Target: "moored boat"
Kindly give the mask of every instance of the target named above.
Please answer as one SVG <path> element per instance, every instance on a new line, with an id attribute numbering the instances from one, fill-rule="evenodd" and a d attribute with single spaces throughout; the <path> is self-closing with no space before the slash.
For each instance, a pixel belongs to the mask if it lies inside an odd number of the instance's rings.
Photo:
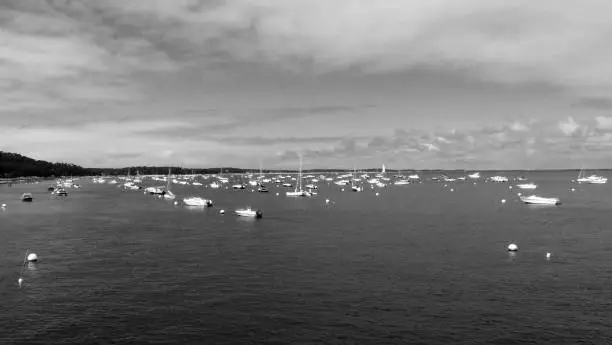
<path id="1" fill-rule="evenodd" d="M 523 203 L 527 204 L 548 205 L 560 205 L 561 203 L 559 199 L 557 198 L 550 198 L 542 197 L 535 195 L 531 195 L 529 196 L 521 196 L 520 199 Z"/>
<path id="2" fill-rule="evenodd" d="M 250 207 L 247 207 L 249 208 L 235 210 L 235 213 L 239 216 L 255 218 L 262 218 L 263 214 L 264 213 L 260 210 L 254 210 Z"/>
<path id="3" fill-rule="evenodd" d="M 24 193 L 23 195 L 22 193 L 21 200 L 23 202 L 32 202 L 33 200 L 32 194 L 28 193 Z"/>

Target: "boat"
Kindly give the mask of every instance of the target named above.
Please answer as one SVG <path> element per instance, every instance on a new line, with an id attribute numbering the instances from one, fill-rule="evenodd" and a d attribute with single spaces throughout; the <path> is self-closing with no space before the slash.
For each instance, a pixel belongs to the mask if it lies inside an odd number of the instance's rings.
<path id="1" fill-rule="evenodd" d="M 67 191 L 63 188 L 61 187 L 57 187 L 52 194 L 59 196 L 66 196 L 68 195 Z"/>
<path id="2" fill-rule="evenodd" d="M 480 174 L 479 172 L 475 172 L 473 173 L 468 175 L 469 178 L 472 179 L 478 179 L 480 178 Z"/>
<path id="3" fill-rule="evenodd" d="M 188 206 L 204 206 L 211 207 L 213 204 L 212 200 L 206 199 L 199 197 L 189 197 L 183 199 L 184 204 Z"/>
<path id="4" fill-rule="evenodd" d="M 256 190 L 261 193 L 266 193 L 270 191 L 263 185 L 261 186 Z"/>
<path id="5" fill-rule="evenodd" d="M 55 189 L 55 187 L 51 186 L 50 187 L 49 186 L 47 190 L 50 192 L 53 192 Z"/>
<path id="6" fill-rule="evenodd" d="M 246 188 L 247 187 L 243 184 L 236 184 L 232 186 L 233 189 L 237 189 L 241 190 Z"/>
<path id="7" fill-rule="evenodd" d="M 508 178 L 504 176 L 493 176 L 489 178 L 491 179 L 490 180 L 494 182 L 502 183 L 504 182 L 508 182 Z"/>
<path id="8" fill-rule="evenodd" d="M 557 198 L 550 198 L 542 197 L 535 195 L 531 195 L 529 196 L 521 196 L 520 199 L 523 203 L 527 204 L 548 205 L 559 205 L 561 204 L 559 199 Z"/>
<path id="9" fill-rule="evenodd" d="M 526 190 L 527 189 L 536 189 L 537 187 L 538 186 L 532 183 L 525 183 L 523 184 L 518 184 L 517 186 L 518 188 Z"/>
<path id="10" fill-rule="evenodd" d="M 235 212 L 238 216 L 256 218 L 262 218 L 263 214 L 264 213 L 260 210 L 252 210 L 251 207 L 247 207 L 249 208 L 235 210 Z"/>
<path id="11" fill-rule="evenodd" d="M 313 195 L 312 192 L 302 190 L 302 158 L 300 155 L 300 164 L 298 176 L 298 183 L 296 186 L 295 190 L 291 192 L 286 192 L 286 196 L 291 197 L 309 197 Z"/>
<path id="12" fill-rule="evenodd" d="M 28 193 L 24 193 L 23 195 L 22 193 L 21 200 L 23 202 L 32 202 L 33 200 L 32 194 Z"/>
<path id="13" fill-rule="evenodd" d="M 162 195 L 164 199 L 171 200 L 175 199 L 176 197 L 172 192 L 170 188 L 171 182 L 171 168 L 169 168 L 169 170 L 167 180 L 167 185 L 165 190 L 163 190 L 161 195 Z"/>
<path id="14" fill-rule="evenodd" d="M 602 176 L 595 175 L 585 176 L 584 174 L 584 170 L 582 167 L 581 169 L 576 180 L 578 183 L 597 184 L 603 184 L 607 183 L 607 178 Z"/>
<path id="15" fill-rule="evenodd" d="M 394 182 L 394 185 L 408 185 L 410 182 L 406 180 L 398 180 Z"/>
<path id="16" fill-rule="evenodd" d="M 216 189 L 220 187 L 220 184 L 216 183 L 218 182 L 213 182 L 210 184 L 210 188 Z"/>

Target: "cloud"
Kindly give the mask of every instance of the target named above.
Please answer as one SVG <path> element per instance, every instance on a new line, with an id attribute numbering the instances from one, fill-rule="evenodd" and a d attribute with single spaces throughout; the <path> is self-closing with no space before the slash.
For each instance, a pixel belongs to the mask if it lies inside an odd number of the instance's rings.
<path id="1" fill-rule="evenodd" d="M 490 81 L 506 83 L 536 82 L 569 87 L 587 86 L 591 87 L 612 86 L 607 76 L 612 72 L 608 62 L 612 56 L 606 33 L 612 26 L 607 15 L 612 9 L 612 2 L 601 0 L 582 2 L 545 0 L 536 2 L 524 0 L 514 1 L 511 6 L 500 0 L 470 0 L 459 3 L 451 0 L 440 0 L 428 2 L 398 0 L 381 2 L 308 0 L 287 1 L 281 0 L 214 2 L 176 2 L 141 0 L 124 1 L 95 2 L 96 7 L 121 21 L 139 26 L 146 37 L 160 38 L 167 43 L 179 44 L 188 56 L 203 56 L 214 60 L 214 56 L 226 56 L 237 61 L 260 62 L 288 68 L 324 72 L 357 68 L 365 73 L 377 73 L 427 67 L 453 72 L 462 71 L 472 76 Z M 164 34 L 154 31 L 152 27 L 163 28 Z"/>
<path id="2" fill-rule="evenodd" d="M 567 120 L 566 122 L 559 122 L 558 126 L 561 131 L 566 135 L 571 135 L 575 133 L 580 129 L 580 125 L 577 124 L 571 115 Z"/>
<path id="3" fill-rule="evenodd" d="M 596 123 L 596 128 L 600 130 L 607 131 L 611 131 L 612 129 L 612 117 L 597 116 L 595 119 Z"/>

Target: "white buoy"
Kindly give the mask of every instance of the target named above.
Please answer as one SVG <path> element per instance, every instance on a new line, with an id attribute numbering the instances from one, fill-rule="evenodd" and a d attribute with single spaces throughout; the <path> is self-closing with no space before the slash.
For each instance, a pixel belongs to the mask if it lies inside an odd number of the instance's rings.
<path id="1" fill-rule="evenodd" d="M 521 196 L 523 194 L 519 192 L 518 194 L 517 192 L 517 196 Z"/>
<path id="2" fill-rule="evenodd" d="M 174 201 L 174 205 L 178 205 L 178 201 Z"/>
<path id="3" fill-rule="evenodd" d="M 375 195 L 378 196 L 379 196 L 379 193 L 377 191 Z"/>
<path id="4" fill-rule="evenodd" d="M 509 189 L 512 189 L 514 187 L 510 186 L 509 185 Z"/>
<path id="5" fill-rule="evenodd" d="M 551 254 L 552 253 L 548 252 L 546 254 L 546 259 L 550 259 L 551 258 Z"/>
<path id="6" fill-rule="evenodd" d="M 325 200 L 326 204 L 329 204 L 330 201 L 331 200 L 327 199 Z"/>
<path id="7" fill-rule="evenodd" d="M 454 192 L 454 189 L 452 188 L 451 187 L 450 192 Z"/>
<path id="8" fill-rule="evenodd" d="M 279 193 L 277 191 L 276 196 L 279 196 Z"/>
<path id="9" fill-rule="evenodd" d="M 344 191 L 344 188 L 341 188 L 341 191 Z"/>
<path id="10" fill-rule="evenodd" d="M 224 214 L 225 212 L 222 208 L 219 212 L 220 214 Z"/>
<path id="11" fill-rule="evenodd" d="M 506 199 L 502 199 L 501 202 L 503 204 L 507 203 L 506 202 Z"/>
<path id="12" fill-rule="evenodd" d="M 38 257 L 36 253 L 30 253 L 27 257 L 27 261 L 32 262 L 34 262 L 38 260 Z"/>
<path id="13" fill-rule="evenodd" d="M 8 206 L 6 204 L 2 204 L 1 206 L 2 208 L 6 208 Z"/>
<path id="14" fill-rule="evenodd" d="M 571 191 L 574 192 L 575 190 L 575 188 L 572 188 Z"/>
<path id="15" fill-rule="evenodd" d="M 508 246 L 508 251 L 509 251 L 513 252 L 518 251 L 518 246 L 516 244 L 512 243 L 509 245 Z"/>
<path id="16" fill-rule="evenodd" d="M 22 286 L 23 280 L 24 279 L 20 277 L 18 280 L 19 287 L 21 288 Z"/>
<path id="17" fill-rule="evenodd" d="M 447 183 L 446 185 L 445 183 L 444 187 L 448 187 Z"/>

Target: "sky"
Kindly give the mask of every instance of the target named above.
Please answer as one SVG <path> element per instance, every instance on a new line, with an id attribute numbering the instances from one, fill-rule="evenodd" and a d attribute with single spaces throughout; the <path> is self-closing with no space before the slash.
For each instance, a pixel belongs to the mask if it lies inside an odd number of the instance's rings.
<path id="1" fill-rule="evenodd" d="M 0 150 L 19 153 L 38 159 L 79 164 L 88 167 L 121 167 L 139 165 L 170 165 L 186 167 L 297 168 L 302 155 L 304 168 L 367 168 L 385 166 L 391 169 L 515 169 L 612 168 L 612 20 L 612 0 L 428 0 L 250 0 L 80 0 L 3 0 L 0 4 Z"/>

